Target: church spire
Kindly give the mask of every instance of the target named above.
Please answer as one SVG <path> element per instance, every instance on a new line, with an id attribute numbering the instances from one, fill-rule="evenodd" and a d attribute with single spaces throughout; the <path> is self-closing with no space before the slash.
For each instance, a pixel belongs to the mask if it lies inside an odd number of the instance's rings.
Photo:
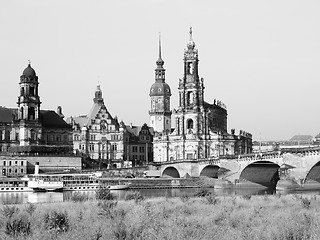
<path id="1" fill-rule="evenodd" d="M 160 81 L 164 82 L 165 80 L 165 69 L 163 68 L 164 62 L 162 59 L 161 54 L 161 36 L 159 32 L 159 57 L 157 61 L 156 62 L 157 68 L 155 70 L 155 79 L 156 81 Z"/>

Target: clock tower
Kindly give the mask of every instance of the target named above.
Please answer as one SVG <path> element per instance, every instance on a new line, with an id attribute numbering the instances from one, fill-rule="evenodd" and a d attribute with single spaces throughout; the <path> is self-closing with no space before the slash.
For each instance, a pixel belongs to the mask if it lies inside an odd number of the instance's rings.
<path id="1" fill-rule="evenodd" d="M 172 113 L 170 109 L 170 102 L 171 92 L 170 87 L 165 81 L 165 69 L 163 68 L 164 62 L 161 56 L 161 42 L 159 37 L 159 57 L 156 63 L 157 67 L 155 70 L 155 83 L 151 86 L 149 95 L 151 99 L 151 110 L 149 111 L 150 119 L 150 126 L 153 127 L 154 131 L 160 133 L 171 133 L 171 115 Z"/>

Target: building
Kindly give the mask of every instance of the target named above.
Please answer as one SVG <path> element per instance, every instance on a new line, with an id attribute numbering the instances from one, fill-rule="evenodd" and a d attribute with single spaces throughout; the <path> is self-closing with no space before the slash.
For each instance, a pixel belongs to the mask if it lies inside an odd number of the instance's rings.
<path id="1" fill-rule="evenodd" d="M 41 110 L 41 104 L 38 87 L 39 83 L 36 73 L 29 63 L 20 78 L 19 88 L 20 88 L 17 104 L 17 108 L 12 108 L 0 107 L 0 155 L 5 156 L 23 156 L 35 155 L 39 156 L 44 154 L 49 155 L 53 155 L 72 154 L 72 127 L 63 120 L 62 108 L 59 105 L 57 112 L 50 110 Z M 15 171 L 25 171 L 25 160 L 15 159 L 5 160 L 1 158 L 4 162 L 0 163 L 6 170 L 6 175 L 10 173 L 18 173 Z M 28 165 L 33 163 L 27 160 Z"/>
<path id="2" fill-rule="evenodd" d="M 67 120 L 73 127 L 73 147 L 75 152 L 81 153 L 84 157 L 88 157 L 91 159 L 98 160 L 101 168 L 105 166 L 112 167 L 135 166 L 144 164 L 150 159 L 152 159 L 152 130 L 145 124 L 141 127 L 134 126 L 130 125 L 126 126 L 123 121 L 119 122 L 117 117 L 112 117 L 112 116 L 105 106 L 100 85 L 97 85 L 92 107 L 89 114 L 76 117 L 71 117 Z M 131 164 L 125 164 L 128 160 Z"/>
<path id="3" fill-rule="evenodd" d="M 164 63 L 161 57 L 161 44 L 159 41 L 159 58 L 156 63 L 157 67 L 155 71 L 155 83 L 150 87 L 151 109 L 149 113 L 151 126 L 155 129 L 155 133 L 153 145 L 154 151 L 154 162 L 176 161 L 215 158 L 227 155 L 250 153 L 252 150 L 252 134 L 242 131 L 236 136 L 234 129 L 230 135 L 227 130 L 227 107 L 220 101 L 215 99 L 213 103 L 209 103 L 204 100 L 204 79 L 199 77 L 198 67 L 199 63 L 198 55 L 198 51 L 195 47 L 195 43 L 192 38 L 192 30 L 190 27 L 190 39 L 184 52 L 184 71 L 183 78 L 179 80 L 179 101 L 178 108 L 173 110 L 173 119 L 171 119 L 170 102 L 171 91 L 169 86 L 165 81 L 165 71 L 163 67 Z M 171 128 L 171 120 L 173 123 L 173 128 Z"/>

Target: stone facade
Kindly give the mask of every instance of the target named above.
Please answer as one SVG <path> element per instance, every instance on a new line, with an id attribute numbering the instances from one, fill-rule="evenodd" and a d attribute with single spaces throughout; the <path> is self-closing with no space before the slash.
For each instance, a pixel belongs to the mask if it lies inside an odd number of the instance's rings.
<path id="1" fill-rule="evenodd" d="M 59 105 L 57 112 L 50 110 L 40 110 L 41 103 L 38 89 L 39 81 L 34 69 L 29 64 L 20 77 L 20 94 L 17 101 L 18 107 L 16 108 L 10 108 L 0 107 L 0 153 L 3 154 L 15 154 L 18 152 L 27 153 L 23 151 L 27 149 L 30 154 L 35 148 L 40 149 L 39 146 L 54 147 L 63 147 L 72 151 L 72 127 L 64 121 L 61 107 Z"/>
<path id="2" fill-rule="evenodd" d="M 169 131 L 164 124 L 162 128 L 155 126 L 156 131 L 153 144 L 154 150 L 154 162 L 179 161 L 212 158 L 217 158 L 222 155 L 232 155 L 236 153 L 248 153 L 252 151 L 252 138 L 251 134 L 229 134 L 227 130 L 227 110 L 225 105 L 221 101 L 215 100 L 212 104 L 208 103 L 204 100 L 204 79 L 199 77 L 198 66 L 199 62 L 198 55 L 198 51 L 192 38 L 192 31 L 190 28 L 190 39 L 184 52 L 184 73 L 183 78 L 179 80 L 179 103 L 178 108 L 173 110 L 173 124 L 174 128 Z M 157 111 L 162 116 L 166 116 L 171 123 L 170 101 L 165 109 L 160 109 Z M 159 91 L 156 97 L 170 100 L 171 94 Z M 158 82 L 157 73 L 163 64 L 161 56 L 157 62 L 156 77 L 156 83 Z M 154 111 L 151 107 L 150 115 L 151 123 L 154 119 Z M 154 97 L 152 93 L 153 85 L 152 85 L 150 94 L 152 106 Z M 166 89 L 170 89 L 168 85 Z"/>
<path id="3" fill-rule="evenodd" d="M 68 122 L 73 126 L 73 147 L 75 152 L 80 152 L 83 156 L 98 160 L 104 165 L 110 166 L 122 167 L 126 161 L 130 161 L 131 165 L 144 164 L 148 159 L 152 158 L 152 148 L 148 147 L 152 145 L 152 135 L 151 130 L 146 124 L 140 127 L 129 125 L 126 126 L 123 121 L 119 122 L 117 117 L 112 117 L 112 116 L 105 106 L 100 85 L 97 85 L 93 101 L 94 103 L 88 115 L 68 118 Z"/>

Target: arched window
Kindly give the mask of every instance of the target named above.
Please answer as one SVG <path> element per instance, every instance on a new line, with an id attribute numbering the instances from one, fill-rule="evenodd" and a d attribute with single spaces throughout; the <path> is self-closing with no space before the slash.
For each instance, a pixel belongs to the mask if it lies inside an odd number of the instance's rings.
<path id="1" fill-rule="evenodd" d="M 35 118 L 35 108 L 33 107 L 29 107 L 28 112 L 28 119 L 30 120 L 34 120 Z"/>
<path id="2" fill-rule="evenodd" d="M 0 142 L 2 139 L 2 131 L 0 129 Z"/>
<path id="3" fill-rule="evenodd" d="M 187 129 L 193 129 L 193 120 L 192 119 L 188 119 L 187 124 Z"/>
<path id="4" fill-rule="evenodd" d="M 30 132 L 30 136 L 31 140 L 36 140 L 37 139 L 37 135 L 35 130 L 31 130 Z"/>
<path id="5" fill-rule="evenodd" d="M 193 103 L 193 99 L 194 97 L 193 92 L 188 92 L 187 95 L 187 105 L 189 105 Z"/>

